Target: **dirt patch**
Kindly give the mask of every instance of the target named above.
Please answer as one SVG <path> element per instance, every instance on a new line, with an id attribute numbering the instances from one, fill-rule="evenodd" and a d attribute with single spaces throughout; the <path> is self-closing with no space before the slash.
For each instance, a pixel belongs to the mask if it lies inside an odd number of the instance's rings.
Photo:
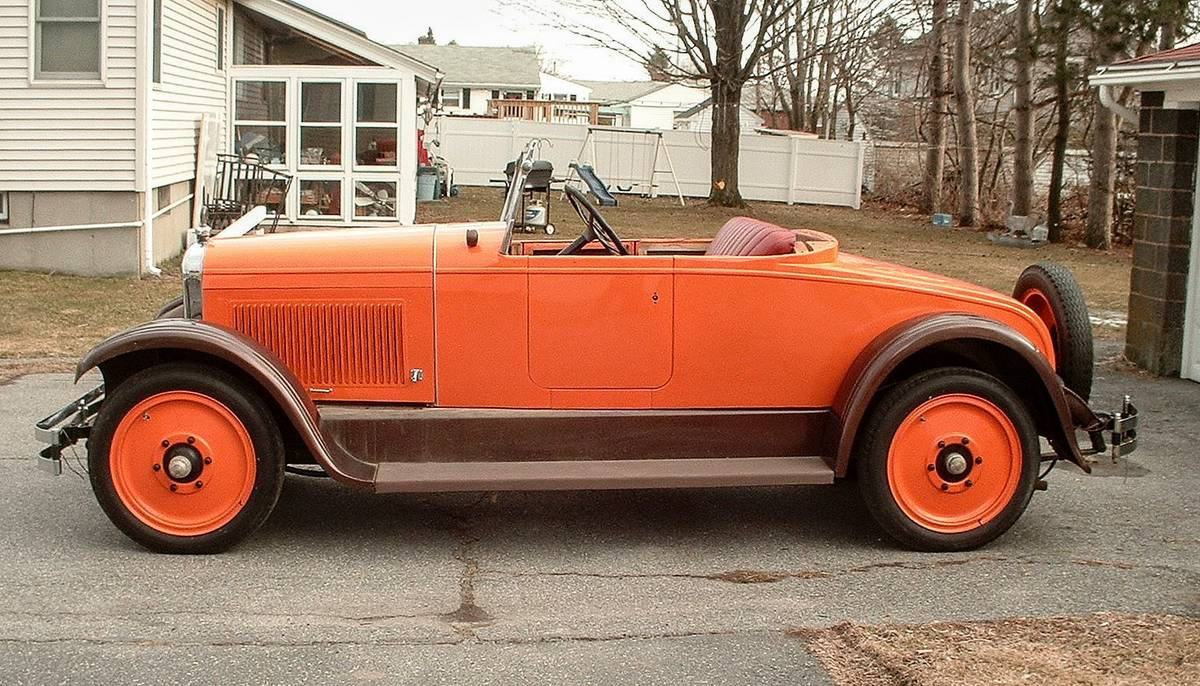
<path id="1" fill-rule="evenodd" d="M 1153 686 L 1200 683 L 1200 620 L 1175 616 L 1102 613 L 1079 618 L 1019 619 L 972 623 L 942 622 L 922 625 L 862 626 L 846 623 L 822 630 L 799 630 L 791 633 L 804 640 L 836 682 L 843 686 L 945 686 L 1054 684 L 1058 686 L 1110 685 Z"/>
<path id="2" fill-rule="evenodd" d="M 812 579 L 827 578 L 832 575 L 828 572 L 814 571 L 790 572 L 779 572 L 752 570 L 732 570 L 715 574 L 706 577 L 712 580 L 741 584 L 773 583 L 787 579 Z"/>
<path id="3" fill-rule="evenodd" d="M 49 358 L 47 359 L 16 359 L 10 360 L 0 359 L 0 385 L 6 384 L 19 377 L 27 374 L 69 372 L 75 369 L 75 361 L 68 358 Z"/>
<path id="4" fill-rule="evenodd" d="M 954 277 L 1009 294 L 1023 268 L 1039 260 L 1053 260 L 1069 267 L 1081 284 L 1093 314 L 1099 314 L 1095 334 L 1100 337 L 1123 337 L 1123 318 L 1128 306 L 1131 254 L 1128 249 L 1101 252 L 1074 245 L 1050 245 L 1035 249 L 998 246 L 987 240 L 985 232 L 968 229 L 938 229 L 924 216 L 890 206 L 868 203 L 861 209 L 757 202 L 742 210 L 709 207 L 701 201 L 689 199 L 682 208 L 677 200 L 664 197 L 653 199 L 620 195 L 618 207 L 602 208 L 605 216 L 620 235 L 631 238 L 652 237 L 711 237 L 731 216 L 748 215 L 789 227 L 814 229 L 835 235 L 846 251 Z M 458 198 L 418 204 L 418 222 L 494 221 L 499 216 L 501 200 L 499 188 L 463 188 Z M 552 198 L 551 219 L 558 229 L 557 238 L 573 239 L 581 232 L 583 224 L 565 201 L 559 201 L 556 193 Z M 545 236 L 517 234 L 515 240 Z"/>

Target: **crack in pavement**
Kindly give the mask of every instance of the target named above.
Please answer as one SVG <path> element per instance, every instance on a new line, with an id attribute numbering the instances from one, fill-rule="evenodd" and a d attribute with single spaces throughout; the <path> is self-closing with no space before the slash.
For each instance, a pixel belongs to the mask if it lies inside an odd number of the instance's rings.
<path id="1" fill-rule="evenodd" d="M 462 563 L 464 568 L 459 580 L 459 607 L 455 610 L 439 616 L 447 623 L 465 639 L 476 638 L 475 629 L 489 624 L 495 619 L 476 602 L 474 584 L 480 569 L 479 563 L 473 553 L 474 546 L 479 542 L 479 538 L 474 532 L 479 514 L 479 507 L 489 498 L 489 494 L 482 494 L 479 499 L 463 508 L 465 513 L 459 513 L 452 510 L 439 510 L 449 522 L 448 530 L 460 541 L 454 552 L 455 559 Z"/>
<path id="2" fill-rule="evenodd" d="M 761 636 L 782 634 L 787 635 L 788 630 L 785 626 L 778 629 L 738 631 L 728 630 L 667 632 L 647 633 L 625 633 L 595 636 L 548 636 L 524 638 L 485 638 L 474 635 L 460 637 L 454 640 L 415 641 L 411 640 L 324 640 L 302 641 L 169 641 L 131 638 L 127 639 L 106 639 L 90 637 L 28 638 L 0 638 L 0 645 L 31 645 L 76 643 L 91 645 L 134 645 L 145 647 L 309 647 L 452 646 L 468 644 L 510 646 L 567 643 L 582 643 L 613 642 L 631 640 L 661 640 L 708 636 Z"/>
<path id="3" fill-rule="evenodd" d="M 479 570 L 486 574 L 515 577 L 569 577 L 615 579 L 681 579 L 745 584 L 772 583 L 788 579 L 811 580 L 827 579 L 850 574 L 863 574 L 886 569 L 897 569 L 923 571 L 981 563 L 1006 563 L 1024 565 L 1108 567 L 1125 571 L 1139 570 L 1164 571 L 1189 575 L 1200 575 L 1200 571 L 1173 567 L 1168 565 L 1153 565 L 1089 559 L 1047 560 L 1028 557 L 1017 557 L 985 555 L 965 558 L 941 559 L 925 562 L 898 560 L 872 563 L 833 570 L 813 570 L 779 571 L 739 569 L 715 573 L 659 572 L 646 572 L 640 573 L 560 571 L 528 572 L 494 568 L 484 568 Z"/>

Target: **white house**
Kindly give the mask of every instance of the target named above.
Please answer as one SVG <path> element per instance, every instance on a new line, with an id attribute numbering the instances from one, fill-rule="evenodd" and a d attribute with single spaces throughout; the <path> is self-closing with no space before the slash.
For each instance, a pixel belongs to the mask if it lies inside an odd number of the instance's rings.
<path id="1" fill-rule="evenodd" d="M 491 102 L 497 100 L 528 100 L 589 101 L 591 90 L 582 85 L 543 71 L 537 49 L 531 46 L 521 47 L 469 46 L 453 43 L 440 45 L 429 42 L 431 37 L 416 44 L 393 45 L 394 49 L 434 66 L 444 74 L 439 95 L 442 113 L 454 116 L 470 115 L 483 116 L 491 114 Z"/>
<path id="2" fill-rule="evenodd" d="M 593 101 L 601 103 L 601 123 L 634 128 L 671 130 L 675 127 L 675 117 L 708 98 L 710 93 L 707 89 L 683 84 L 652 81 L 583 81 L 579 83 L 591 89 Z"/>
<path id="3" fill-rule="evenodd" d="M 694 106 L 677 114 L 674 119 L 674 125 L 676 129 L 696 132 L 711 133 L 713 120 L 713 107 L 711 98 L 707 98 Z M 764 126 L 764 119 L 744 103 L 739 106 L 739 117 L 740 125 L 742 133 L 749 133 Z"/>
<path id="4" fill-rule="evenodd" d="M 363 32 L 286 0 L 0 0 L 0 269 L 28 269 L 100 274 L 154 271 L 156 264 L 178 253 L 192 220 L 199 122 L 205 114 L 213 122 L 218 151 L 252 153 L 294 178 L 286 203 L 288 223 L 353 224 L 384 220 L 412 223 L 415 214 L 416 94 L 438 80 L 437 69 L 370 40 Z M 392 198 L 389 212 L 361 212 L 357 197 Z"/>

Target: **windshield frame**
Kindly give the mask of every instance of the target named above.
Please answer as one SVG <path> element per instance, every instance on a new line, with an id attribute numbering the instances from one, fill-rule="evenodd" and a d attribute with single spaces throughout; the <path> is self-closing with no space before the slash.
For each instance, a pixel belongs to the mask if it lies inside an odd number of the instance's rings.
<path id="1" fill-rule="evenodd" d="M 501 247 L 501 253 L 507 253 L 511 244 L 513 232 L 517 221 L 517 214 L 521 211 L 522 199 L 528 175 L 532 167 L 535 155 L 540 146 L 541 140 L 532 138 L 526 145 L 516 160 L 512 178 L 508 179 L 508 188 L 502 209 L 500 220 L 505 223 L 505 235 Z"/>

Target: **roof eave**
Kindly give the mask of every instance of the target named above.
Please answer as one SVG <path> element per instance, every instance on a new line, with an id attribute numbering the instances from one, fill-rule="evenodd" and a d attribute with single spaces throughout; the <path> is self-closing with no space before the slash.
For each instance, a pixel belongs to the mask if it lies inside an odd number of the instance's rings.
<path id="1" fill-rule="evenodd" d="M 312 36 L 384 66 L 410 70 L 420 79 L 430 82 L 436 82 L 444 75 L 436 67 L 374 41 L 347 25 L 286 0 L 236 0 L 237 3 L 271 18 L 284 23 Z"/>
<path id="2" fill-rule="evenodd" d="M 1183 62 L 1112 65 L 1101 68 L 1089 76 L 1089 84 L 1094 85 L 1128 85 L 1166 83 L 1200 79 L 1200 62 L 1196 61 Z"/>

